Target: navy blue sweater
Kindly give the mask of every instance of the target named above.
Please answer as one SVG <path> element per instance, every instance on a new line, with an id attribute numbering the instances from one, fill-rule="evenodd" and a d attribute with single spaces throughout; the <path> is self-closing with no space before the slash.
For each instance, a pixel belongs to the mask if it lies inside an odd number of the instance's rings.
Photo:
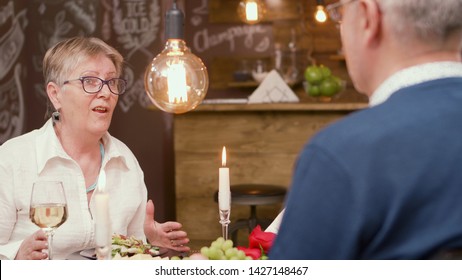
<path id="1" fill-rule="evenodd" d="M 438 250 L 444 248 L 462 247 L 462 78 L 445 78 L 406 88 L 395 93 L 383 104 L 354 113 L 328 127 L 315 136 L 304 148 L 297 162 L 283 220 L 278 235 L 269 255 L 271 259 L 423 259 L 431 257 Z"/>

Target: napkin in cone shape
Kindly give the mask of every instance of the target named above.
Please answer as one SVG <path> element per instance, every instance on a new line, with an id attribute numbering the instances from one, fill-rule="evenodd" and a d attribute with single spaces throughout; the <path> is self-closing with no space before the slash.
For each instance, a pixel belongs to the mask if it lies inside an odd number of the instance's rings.
<path id="1" fill-rule="evenodd" d="M 257 89 L 249 96 L 248 104 L 255 103 L 260 103 L 295 102 L 299 102 L 299 99 L 296 95 L 286 83 L 276 70 L 272 70 L 265 78 L 261 83 Z"/>

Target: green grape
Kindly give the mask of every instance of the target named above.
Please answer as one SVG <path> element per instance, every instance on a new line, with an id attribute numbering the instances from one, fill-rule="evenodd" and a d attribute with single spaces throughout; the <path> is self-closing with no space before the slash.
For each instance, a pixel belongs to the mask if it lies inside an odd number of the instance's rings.
<path id="1" fill-rule="evenodd" d="M 242 260 L 245 259 L 246 255 L 245 255 L 244 251 L 238 250 L 237 255 L 238 258 Z"/>
<path id="2" fill-rule="evenodd" d="M 173 256 L 169 259 L 172 260 L 180 260 L 182 259 L 178 256 Z"/>
<path id="3" fill-rule="evenodd" d="M 238 250 L 239 249 L 232 247 L 234 248 L 230 248 L 225 251 L 225 256 L 228 258 L 226 259 L 231 259 L 233 257 L 237 256 Z"/>
<path id="4" fill-rule="evenodd" d="M 209 248 L 205 246 L 200 249 L 200 253 L 205 256 L 208 256 L 209 252 Z"/>
<path id="5" fill-rule="evenodd" d="M 221 247 L 221 248 L 223 251 L 227 251 L 227 249 L 229 249 L 233 247 L 233 241 L 229 239 L 225 241 L 224 241 Z"/>
<path id="6" fill-rule="evenodd" d="M 217 238 L 214 242 L 211 243 L 214 244 L 216 246 L 218 247 L 216 248 L 221 248 L 221 247 L 225 241 L 226 240 L 222 237 Z"/>
<path id="7" fill-rule="evenodd" d="M 221 259 L 221 256 L 220 251 L 221 253 L 223 252 L 215 247 L 210 247 L 208 251 L 208 255 L 207 255 L 209 259 L 213 260 L 217 260 Z"/>
<path id="8" fill-rule="evenodd" d="M 200 249 L 200 252 L 202 255 L 210 260 L 252 260 L 252 258 L 245 255 L 245 252 L 240 250 L 235 247 L 232 240 L 226 240 L 222 237 L 220 237 L 213 241 L 209 247 L 205 246 Z"/>

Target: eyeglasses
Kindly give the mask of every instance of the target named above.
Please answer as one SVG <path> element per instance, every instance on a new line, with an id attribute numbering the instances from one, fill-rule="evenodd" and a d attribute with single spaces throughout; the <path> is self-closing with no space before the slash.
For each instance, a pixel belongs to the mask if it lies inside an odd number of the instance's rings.
<path id="1" fill-rule="evenodd" d="M 353 2 L 357 0 L 350 0 L 345 2 L 339 1 L 337 2 L 326 6 L 326 9 L 329 14 L 329 16 L 331 19 L 332 20 L 339 23 L 342 21 L 343 13 L 343 6 L 345 5 Z"/>
<path id="2" fill-rule="evenodd" d="M 63 85 L 72 82 L 70 81 L 75 81 L 79 80 L 80 81 L 85 92 L 90 94 L 94 94 L 100 91 L 105 84 L 106 84 L 111 92 L 116 95 L 122 95 L 126 91 L 126 87 L 127 83 L 124 79 L 118 78 L 113 78 L 108 80 L 104 80 L 97 77 L 89 76 L 86 76 L 71 80 L 64 81 Z"/>

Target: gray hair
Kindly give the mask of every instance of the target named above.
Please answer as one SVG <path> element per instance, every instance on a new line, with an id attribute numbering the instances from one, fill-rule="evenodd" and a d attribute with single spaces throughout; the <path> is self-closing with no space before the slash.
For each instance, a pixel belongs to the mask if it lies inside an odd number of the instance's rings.
<path id="1" fill-rule="evenodd" d="M 74 37 L 59 42 L 49 49 L 46 53 L 43 60 L 43 73 L 45 82 L 45 86 L 50 82 L 54 82 L 59 85 L 62 85 L 67 76 L 80 64 L 87 58 L 103 54 L 112 61 L 116 69 L 117 77 L 122 74 L 124 60 L 122 55 L 114 48 L 110 46 L 100 39 L 92 37 Z M 45 118 L 48 118 L 55 109 L 48 99 L 47 110 Z"/>
<path id="2" fill-rule="evenodd" d="M 116 69 L 117 75 L 121 75 L 123 64 L 123 57 L 116 49 L 110 46 L 100 39 L 92 37 L 74 37 L 59 42 L 48 50 L 45 55 L 43 61 L 43 73 L 45 81 L 45 85 L 50 82 L 54 82 L 61 85 L 65 77 L 71 73 L 82 61 L 88 58 L 103 54 L 113 62 Z"/>
<path id="3" fill-rule="evenodd" d="M 385 18 L 389 23 L 395 33 L 403 38 L 407 38 L 435 42 L 435 44 L 442 43 L 450 37 L 458 33 L 459 36 L 462 36 L 462 0 L 377 0 L 380 6 Z"/>

